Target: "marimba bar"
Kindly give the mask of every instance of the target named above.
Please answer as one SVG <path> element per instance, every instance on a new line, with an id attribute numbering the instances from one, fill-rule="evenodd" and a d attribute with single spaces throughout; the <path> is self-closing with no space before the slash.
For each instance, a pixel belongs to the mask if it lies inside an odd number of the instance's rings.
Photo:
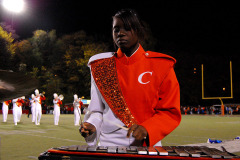
<path id="1" fill-rule="evenodd" d="M 98 159 L 103 160 L 107 159 L 108 160 L 117 160 L 140 159 L 159 159 L 164 160 L 162 159 L 171 160 L 184 160 L 182 159 L 191 160 L 210 160 L 217 159 L 221 160 L 223 159 L 240 160 L 240 157 L 228 152 L 219 150 L 214 148 L 210 148 L 203 146 L 199 147 L 195 146 L 165 146 L 159 147 L 161 146 L 149 147 L 139 147 L 135 146 L 125 147 L 118 146 L 120 147 L 112 146 L 107 147 L 105 146 L 98 146 L 74 145 L 72 146 L 64 146 L 57 148 L 52 148 L 47 151 L 40 154 L 39 160 L 94 160 Z"/>

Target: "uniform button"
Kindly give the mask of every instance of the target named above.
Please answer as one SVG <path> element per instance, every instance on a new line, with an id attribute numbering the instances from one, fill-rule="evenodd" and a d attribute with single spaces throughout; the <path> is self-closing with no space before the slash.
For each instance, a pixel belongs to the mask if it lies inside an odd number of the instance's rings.
<path id="1" fill-rule="evenodd" d="M 149 56 L 149 53 L 145 53 L 146 56 Z"/>

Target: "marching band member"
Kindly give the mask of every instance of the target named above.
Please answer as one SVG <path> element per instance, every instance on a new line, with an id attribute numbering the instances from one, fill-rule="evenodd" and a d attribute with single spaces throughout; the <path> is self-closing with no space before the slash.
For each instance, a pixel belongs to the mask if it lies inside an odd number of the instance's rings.
<path id="1" fill-rule="evenodd" d="M 16 126 L 19 121 L 20 123 L 20 118 L 22 118 L 18 116 L 20 116 L 21 108 L 20 108 L 24 102 L 24 100 L 23 102 L 24 97 L 20 97 L 22 98 L 17 98 L 12 100 L 13 106 L 13 117 L 14 123 Z"/>
<path id="2" fill-rule="evenodd" d="M 18 119 L 17 114 L 18 116 L 18 107 L 16 103 L 18 99 L 17 98 L 12 100 L 13 106 L 13 116 L 14 124 L 17 125 Z"/>
<path id="3" fill-rule="evenodd" d="M 88 64 L 91 70 L 91 100 L 88 113 L 85 116 L 83 125 L 79 129 L 81 133 L 85 138 L 86 142 L 90 145 L 96 145 L 99 141 L 98 145 L 105 146 L 123 146 L 136 145 L 140 146 L 144 145 L 152 146 L 156 145 L 161 146 L 161 140 L 176 128 L 179 124 L 181 120 L 180 105 L 180 91 L 178 82 L 174 71 L 175 59 L 165 54 L 149 51 L 146 52 L 142 47 L 139 42 L 144 36 L 144 29 L 135 11 L 128 9 L 117 12 L 113 18 L 112 31 L 113 39 L 118 49 L 116 53 L 110 52 L 99 54 L 91 57 Z"/>
<path id="4" fill-rule="evenodd" d="M 13 101 L 9 100 L 8 101 L 4 101 L 2 105 L 2 110 L 3 118 L 3 122 L 7 122 L 8 111 L 9 109 L 9 104 Z"/>
<path id="5" fill-rule="evenodd" d="M 19 108 L 18 109 L 18 122 L 20 122 L 22 114 L 22 108 L 24 101 L 23 99 L 25 99 L 25 96 L 21 97 L 19 100 L 18 98 L 17 104 Z"/>
<path id="6" fill-rule="evenodd" d="M 54 110 L 54 125 L 58 125 L 59 121 L 60 113 L 60 106 L 62 103 L 62 102 L 59 97 L 56 93 L 53 94 L 54 100 L 53 98 Z"/>
<path id="7" fill-rule="evenodd" d="M 35 92 L 35 99 L 34 97 L 35 105 L 35 125 L 40 125 L 40 122 L 42 114 L 42 105 L 41 107 L 42 101 L 46 99 L 44 95 L 42 94 L 40 94 L 38 89 L 36 89 Z"/>
<path id="8" fill-rule="evenodd" d="M 74 105 L 74 124 L 75 126 L 79 126 L 79 124 L 81 113 L 81 107 L 83 106 L 83 102 L 82 101 L 81 102 L 82 98 L 78 98 L 78 96 L 76 93 L 74 96 L 73 107 Z"/>
<path id="9" fill-rule="evenodd" d="M 36 102 L 34 101 L 35 95 L 33 94 L 32 93 L 30 102 L 32 117 L 32 122 L 35 122 L 35 118 L 36 114 L 35 115 L 36 107 L 35 106 Z"/>

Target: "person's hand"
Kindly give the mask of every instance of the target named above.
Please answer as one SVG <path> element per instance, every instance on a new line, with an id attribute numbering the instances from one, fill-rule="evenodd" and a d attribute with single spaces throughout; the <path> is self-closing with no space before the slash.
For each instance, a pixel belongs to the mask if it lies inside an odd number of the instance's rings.
<path id="1" fill-rule="evenodd" d="M 131 126 L 128 131 L 127 136 L 129 139 L 131 132 L 132 134 L 132 135 L 137 141 L 141 141 L 145 139 L 146 139 L 147 135 L 148 135 L 147 131 L 144 127 L 140 125 L 135 124 Z"/>
<path id="2" fill-rule="evenodd" d="M 86 122 L 84 122 L 82 126 L 79 128 L 79 132 L 80 132 L 82 136 L 86 138 L 87 137 L 90 135 L 91 135 L 96 132 L 96 130 L 95 126 L 90 123 Z"/>

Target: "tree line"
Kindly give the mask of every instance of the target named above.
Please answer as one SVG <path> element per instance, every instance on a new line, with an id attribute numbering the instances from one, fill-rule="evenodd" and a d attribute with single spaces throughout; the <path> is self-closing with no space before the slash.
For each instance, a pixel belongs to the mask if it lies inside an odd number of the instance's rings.
<path id="1" fill-rule="evenodd" d="M 71 103 L 73 99 L 73 95 L 77 94 L 86 98 L 90 98 L 90 72 L 87 66 L 89 58 L 95 54 L 110 51 L 114 51 L 112 40 L 106 40 L 106 37 L 100 38 L 96 35 L 88 35 L 84 30 L 58 37 L 55 30 L 48 31 L 40 30 L 34 31 L 32 37 L 21 40 L 14 39 L 14 32 L 10 32 L 0 26 L 0 69 L 10 70 L 24 74 L 30 75 L 39 80 L 39 85 L 38 89 L 41 91 L 45 91 L 47 97 L 51 97 L 46 100 L 46 104 L 52 105 L 52 97 L 53 93 L 63 94 L 65 98 L 64 103 Z M 177 58 L 177 63 L 175 69 L 180 84 L 181 92 L 181 105 L 192 105 L 218 103 L 218 100 L 209 102 L 201 99 L 201 63 L 207 63 L 209 68 L 214 68 L 217 63 L 221 62 L 220 65 L 223 65 L 222 61 L 218 61 L 219 57 L 216 56 L 208 56 L 197 53 L 193 54 L 176 49 L 173 46 L 157 40 L 153 36 L 149 30 L 146 40 L 141 43 L 145 50 L 151 50 L 165 53 Z M 229 90 L 229 77 L 225 75 L 228 74 L 228 68 L 224 67 L 220 72 L 227 72 L 222 75 L 214 70 L 206 74 L 214 76 L 219 76 L 215 80 L 206 76 L 205 88 L 218 88 L 211 90 L 206 89 L 206 96 L 228 96 Z M 235 95 L 239 93 L 239 87 L 235 85 Z M 226 86 L 225 94 L 221 89 Z M 225 60 L 227 57 L 220 57 L 220 58 Z M 238 81 L 235 76 L 233 81 Z M 229 64 L 229 60 L 223 62 Z M 212 87 L 213 84 L 218 87 Z M 234 73 L 235 72 L 239 71 L 235 69 Z M 239 67 L 235 65 L 235 68 Z"/>
<path id="2" fill-rule="evenodd" d="M 12 34 L 7 32 L 0 25 L 0 60 L 1 58 L 0 68 L 6 70 L 10 70 L 30 75 L 39 80 L 39 91 L 45 91 L 47 97 L 52 97 L 53 93 L 64 94 L 66 102 L 72 102 L 73 96 L 75 94 L 89 98 L 90 94 L 90 72 L 87 63 L 90 57 L 97 53 L 105 52 L 108 51 L 108 44 L 103 42 L 96 42 L 93 37 L 86 34 L 86 32 L 82 31 L 60 37 L 57 37 L 55 29 L 48 32 L 43 30 L 37 30 L 33 32 L 33 36 L 30 38 L 18 41 L 14 41 Z M 47 99 L 47 104 L 52 104 L 52 98 Z"/>

